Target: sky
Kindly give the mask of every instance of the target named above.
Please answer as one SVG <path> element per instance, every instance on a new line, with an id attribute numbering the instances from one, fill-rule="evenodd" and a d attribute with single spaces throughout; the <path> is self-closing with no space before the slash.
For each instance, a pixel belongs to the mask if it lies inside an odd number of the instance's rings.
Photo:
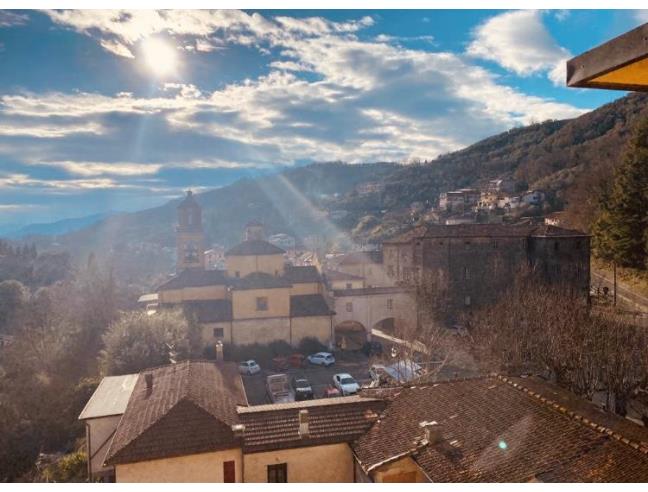
<path id="1" fill-rule="evenodd" d="M 565 60 L 647 21 L 648 11 L 630 10 L 496 10 L 195 11 L 107 10 L 44 11 L 0 10 L 0 226 L 52 221 L 110 211 L 132 211 L 161 204 L 190 188 L 197 192 L 230 183 L 242 177 L 315 162 L 339 160 L 350 162 L 429 160 L 510 128 L 551 119 L 573 118 L 622 96 L 624 92 L 565 88 Z"/>

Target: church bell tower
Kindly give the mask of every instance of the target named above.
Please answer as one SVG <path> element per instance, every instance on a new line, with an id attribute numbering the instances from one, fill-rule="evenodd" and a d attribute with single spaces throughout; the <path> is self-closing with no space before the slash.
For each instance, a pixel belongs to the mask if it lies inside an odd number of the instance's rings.
<path id="1" fill-rule="evenodd" d="M 177 258 L 176 269 L 177 273 L 189 268 L 198 269 L 205 269 L 204 244 L 204 234 L 202 226 L 202 213 L 201 208 L 194 198 L 192 191 L 187 191 L 187 195 L 177 208 L 178 217 L 177 234 Z"/>

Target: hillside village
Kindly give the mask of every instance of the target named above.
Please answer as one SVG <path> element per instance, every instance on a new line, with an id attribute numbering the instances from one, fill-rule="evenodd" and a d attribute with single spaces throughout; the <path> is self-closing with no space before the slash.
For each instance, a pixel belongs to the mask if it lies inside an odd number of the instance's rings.
<path id="1" fill-rule="evenodd" d="M 648 279 L 648 95 L 634 93 L 572 120 L 552 120 L 512 129 L 431 161 L 310 164 L 245 178 L 217 189 L 188 185 L 161 206 L 130 213 L 110 213 L 17 228 L 27 233 L 0 240 L 0 482 L 171 483 L 455 483 L 478 482 L 543 483 L 648 483 L 648 300 L 616 271 Z M 568 87 L 648 90 L 645 69 L 648 23 L 567 62 Z M 131 53 L 125 40 L 100 42 L 104 49 Z M 217 47 L 195 44 L 182 51 L 217 52 Z M 639 45 L 628 60 L 618 43 Z M 320 20 L 331 31 L 357 28 Z"/>

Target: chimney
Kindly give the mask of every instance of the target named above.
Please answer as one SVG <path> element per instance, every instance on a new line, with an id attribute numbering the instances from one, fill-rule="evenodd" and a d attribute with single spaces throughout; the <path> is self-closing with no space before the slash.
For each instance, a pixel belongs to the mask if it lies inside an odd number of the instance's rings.
<path id="1" fill-rule="evenodd" d="M 242 438 L 244 435 L 245 429 L 245 425 L 243 424 L 235 424 L 231 426 L 231 428 L 235 438 Z"/>
<path id="2" fill-rule="evenodd" d="M 419 423 L 419 427 L 423 429 L 423 439 L 429 444 L 435 444 L 441 441 L 441 434 L 440 427 L 436 421 L 423 421 Z"/>
<path id="3" fill-rule="evenodd" d="M 153 374 L 151 373 L 147 373 L 146 375 L 145 373 L 146 391 L 147 395 L 151 395 L 153 388 Z"/>
<path id="4" fill-rule="evenodd" d="M 301 438 L 309 438 L 309 414 L 307 409 L 301 409 L 299 412 L 299 434 Z"/>
<path id="5" fill-rule="evenodd" d="M 221 341 L 217 341 L 215 345 L 216 359 L 217 363 L 223 360 L 223 344 Z"/>

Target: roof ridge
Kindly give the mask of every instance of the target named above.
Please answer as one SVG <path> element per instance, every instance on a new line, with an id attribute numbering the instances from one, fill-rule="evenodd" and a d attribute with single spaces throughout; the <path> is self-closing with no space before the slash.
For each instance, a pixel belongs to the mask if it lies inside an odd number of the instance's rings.
<path id="1" fill-rule="evenodd" d="M 498 374 L 496 377 L 503 382 L 508 384 L 518 390 L 537 400 L 549 408 L 568 417 L 584 426 L 600 433 L 608 436 L 638 451 L 644 455 L 648 456 L 648 445 L 631 440 L 610 428 L 599 424 L 561 405 L 553 400 L 549 399 L 519 383 L 512 381 L 509 377 Z"/>

